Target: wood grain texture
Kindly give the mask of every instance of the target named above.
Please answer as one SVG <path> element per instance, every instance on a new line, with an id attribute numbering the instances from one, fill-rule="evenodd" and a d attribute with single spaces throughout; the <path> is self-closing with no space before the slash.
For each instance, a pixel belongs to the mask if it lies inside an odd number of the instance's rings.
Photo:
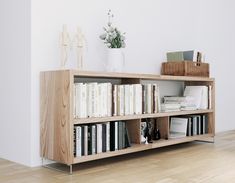
<path id="1" fill-rule="evenodd" d="M 140 144 L 141 142 L 141 120 L 139 119 L 135 119 L 137 120 L 131 120 L 126 122 L 127 127 L 128 131 L 131 141 L 131 143 Z"/>
<path id="2" fill-rule="evenodd" d="M 169 135 L 169 117 L 159 117 L 161 118 L 157 118 L 157 126 L 160 132 L 162 140 L 163 139 L 168 139 Z"/>
<path id="3" fill-rule="evenodd" d="M 72 138 L 70 112 L 70 78 L 70 73 L 67 71 L 57 71 L 53 72 L 45 72 L 41 73 L 40 80 L 41 87 L 40 96 L 40 128 L 41 132 L 40 135 L 41 153 L 41 157 L 67 164 L 71 164 L 73 158 L 72 156 L 72 149 L 71 144 Z"/>

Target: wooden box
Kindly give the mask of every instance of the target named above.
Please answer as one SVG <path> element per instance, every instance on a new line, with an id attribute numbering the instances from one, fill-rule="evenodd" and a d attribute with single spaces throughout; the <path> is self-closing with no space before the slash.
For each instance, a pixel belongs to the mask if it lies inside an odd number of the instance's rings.
<path id="1" fill-rule="evenodd" d="M 162 63 L 162 67 L 161 72 L 162 75 L 166 75 L 183 76 L 194 76 L 205 77 L 209 77 L 209 64 L 207 63 L 201 63 L 190 61 L 172 61 L 170 62 L 166 62 Z"/>

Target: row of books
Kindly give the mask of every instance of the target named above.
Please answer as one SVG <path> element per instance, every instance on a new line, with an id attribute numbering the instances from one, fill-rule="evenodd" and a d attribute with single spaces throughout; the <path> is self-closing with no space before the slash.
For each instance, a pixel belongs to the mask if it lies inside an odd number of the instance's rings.
<path id="1" fill-rule="evenodd" d="M 99 124 L 79 125 L 74 127 L 74 156 L 77 157 L 92 155 L 104 152 L 120 150 L 131 146 L 131 144 L 128 131 L 126 126 L 126 122 L 122 121 L 119 121 L 115 122 L 107 122 Z"/>
<path id="2" fill-rule="evenodd" d="M 156 113 L 160 111 L 160 107 L 159 88 L 157 84 L 147 84 L 143 85 L 139 84 L 119 85 L 113 85 L 110 83 L 99 83 L 94 82 L 90 83 L 74 83 L 74 118 L 100 117 L 115 116 L 131 115 L 138 114 L 145 114 Z"/>
<path id="3" fill-rule="evenodd" d="M 170 124 L 170 138 L 179 138 L 189 136 L 200 135 L 209 133 L 208 132 L 208 119 L 207 115 L 187 115 L 189 116 L 171 117 Z"/>
<path id="4" fill-rule="evenodd" d="M 159 98 L 159 88 L 157 84 L 147 84 L 143 85 L 139 84 L 132 84 L 130 85 L 114 85 L 113 90 L 113 115 L 116 116 L 139 114 L 155 113 L 159 112 L 160 99 Z"/>
<path id="5" fill-rule="evenodd" d="M 98 117 L 112 116 L 112 85 L 111 83 L 99 83 L 94 82 L 90 83 L 75 83 L 74 86 L 74 117 L 77 118 Z"/>

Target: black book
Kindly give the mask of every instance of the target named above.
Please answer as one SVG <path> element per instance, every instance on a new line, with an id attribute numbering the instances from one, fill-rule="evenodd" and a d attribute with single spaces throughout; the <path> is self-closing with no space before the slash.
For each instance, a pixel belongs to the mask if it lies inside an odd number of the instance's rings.
<path id="1" fill-rule="evenodd" d="M 126 143 L 125 132 L 126 126 L 126 122 L 122 122 L 122 149 L 126 148 Z"/>
<path id="2" fill-rule="evenodd" d="M 106 152 L 106 124 L 102 124 L 102 152 Z"/>
<path id="3" fill-rule="evenodd" d="M 91 155 L 92 153 L 92 128 L 90 124 L 88 127 L 88 155 Z"/>
<path id="4" fill-rule="evenodd" d="M 115 151 L 115 122 L 110 122 L 110 151 Z"/>
<path id="5" fill-rule="evenodd" d="M 81 153 L 83 157 L 85 155 L 84 144 L 84 128 L 82 125 L 81 130 Z"/>
<path id="6" fill-rule="evenodd" d="M 203 115 L 205 116 L 205 133 L 207 134 L 209 130 L 208 129 L 208 116 L 207 115 Z"/>

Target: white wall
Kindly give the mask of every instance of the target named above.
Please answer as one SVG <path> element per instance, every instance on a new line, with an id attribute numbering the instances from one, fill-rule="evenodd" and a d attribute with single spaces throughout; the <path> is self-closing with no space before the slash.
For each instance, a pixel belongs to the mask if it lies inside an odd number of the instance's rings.
<path id="1" fill-rule="evenodd" d="M 235 124 L 233 120 L 234 107 L 235 97 L 235 85 L 232 78 L 234 78 L 235 58 L 235 16 L 235 1 L 231 0 L 201 0 L 197 2 L 200 8 L 198 20 L 198 25 L 197 30 L 198 34 L 197 41 L 198 48 L 205 51 L 207 59 L 210 63 L 211 69 L 211 73 L 216 79 L 216 132 L 235 129 Z"/>
<path id="2" fill-rule="evenodd" d="M 77 25 L 81 26 L 86 36 L 88 44 L 88 49 L 86 57 L 85 70 L 104 70 L 103 62 L 105 57 L 105 49 L 98 37 L 102 31 L 102 27 L 106 25 L 107 19 L 106 12 L 110 7 L 115 15 L 115 23 L 119 28 L 127 33 L 126 63 L 125 72 L 152 73 L 159 74 L 161 62 L 165 60 L 165 52 L 173 50 L 184 50 L 198 48 L 207 53 L 207 59 L 210 63 L 212 76 L 216 77 L 217 85 L 217 91 L 216 131 L 235 129 L 235 125 L 231 120 L 234 97 L 228 95 L 234 93 L 232 82 L 226 81 L 228 77 L 232 77 L 232 70 L 235 65 L 231 59 L 235 57 L 233 52 L 235 48 L 234 35 L 235 28 L 233 8 L 235 8 L 235 3 L 231 0 L 165 0 L 127 1 L 101 0 L 97 1 L 87 0 L 35 0 L 31 2 L 31 65 L 28 57 L 30 52 L 29 43 L 30 28 L 24 31 L 29 23 L 22 20 L 28 20 L 28 1 L 0 0 L 0 3 L 5 2 L 9 6 L 7 11 L 2 10 L 4 6 L 0 5 L 1 15 L 4 11 L 7 21 L 6 26 L 8 34 L 0 39 L 1 51 L 6 44 L 9 51 L 0 52 L 1 58 L 1 76 L 1 83 L 5 83 L 1 93 L 3 104 L 0 111 L 4 111 L 0 131 L 0 146 L 5 148 L 0 150 L 0 156 L 4 157 L 33 166 L 40 165 L 39 150 L 39 71 L 59 68 L 59 34 L 64 23 L 68 25 L 72 37 Z M 14 32 L 11 32 L 15 26 L 11 23 L 13 14 L 17 21 L 14 23 L 23 25 Z M 13 140 L 11 136 L 6 145 L 6 137 L 9 137 L 9 128 L 17 135 Z M 18 149 L 17 156 L 11 145 L 17 137 L 20 145 L 13 144 Z M 69 68 L 75 63 L 74 52 L 71 53 Z M 13 55 L 9 50 L 12 45 L 18 48 Z M 17 92 L 14 92 L 16 81 L 20 81 Z M 17 112 L 12 115 L 12 106 L 17 106 Z M 12 93 L 10 103 L 8 99 L 9 91 Z M 8 41 L 8 37 L 14 37 L 13 41 Z M 16 101 L 17 94 L 21 94 Z M 11 70 L 15 77 L 8 71 Z M 9 82 L 5 82 L 7 77 Z M 18 14 L 19 10 L 23 12 Z"/>
<path id="3" fill-rule="evenodd" d="M 30 0 L 0 0 L 0 67 L 0 103 L 1 101 L 0 110 L 0 114 L 1 118 L 0 123 L 0 157 L 31 166 L 30 151 L 30 96 L 30 84 L 31 80 L 30 65 Z"/>

